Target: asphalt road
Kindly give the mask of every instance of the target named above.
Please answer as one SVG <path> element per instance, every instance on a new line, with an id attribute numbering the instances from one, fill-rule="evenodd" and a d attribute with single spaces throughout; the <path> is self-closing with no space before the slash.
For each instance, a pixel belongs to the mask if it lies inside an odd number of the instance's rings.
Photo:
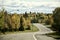
<path id="1" fill-rule="evenodd" d="M 39 30 L 39 31 L 35 33 L 39 34 L 44 34 L 54 32 L 52 30 L 43 25 L 38 23 L 34 23 L 33 25 L 35 25 Z"/>
<path id="2" fill-rule="evenodd" d="M 12 34 L 0 35 L 0 40 L 56 40 L 53 38 L 49 37 L 45 35 L 41 35 L 44 34 L 54 32 L 43 25 L 42 24 L 34 23 L 36 24 L 32 24 L 34 25 L 40 30 L 37 32 L 25 33 L 20 33 Z"/>
<path id="3" fill-rule="evenodd" d="M 51 37 L 49 37 L 43 34 L 50 33 L 54 32 L 53 31 L 45 26 L 41 24 L 35 23 L 37 24 L 33 24 L 39 29 L 39 31 L 35 33 L 35 38 L 38 40 L 57 40 Z"/>

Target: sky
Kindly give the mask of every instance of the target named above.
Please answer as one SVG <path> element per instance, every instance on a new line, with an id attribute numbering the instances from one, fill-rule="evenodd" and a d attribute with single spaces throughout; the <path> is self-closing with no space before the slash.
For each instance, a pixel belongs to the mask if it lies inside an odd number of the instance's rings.
<path id="1" fill-rule="evenodd" d="M 15 13 L 14 12 L 18 13 L 31 12 L 29 11 L 34 12 L 39 12 L 48 13 L 52 13 L 52 12 L 56 7 L 60 7 L 60 0 L 0 0 L 0 9 L 2 9 L 2 7 L 6 9 L 4 10 L 6 10 L 11 13 Z"/>

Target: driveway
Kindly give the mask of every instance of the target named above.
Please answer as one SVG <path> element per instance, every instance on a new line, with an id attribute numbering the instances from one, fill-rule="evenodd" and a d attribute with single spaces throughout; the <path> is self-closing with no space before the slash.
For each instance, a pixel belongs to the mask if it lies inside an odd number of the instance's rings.
<path id="1" fill-rule="evenodd" d="M 42 35 L 44 34 L 53 32 L 53 31 L 49 29 L 45 26 L 41 24 L 36 23 L 32 24 L 34 25 L 40 30 L 37 32 L 25 33 L 20 33 L 12 34 L 0 35 L 0 40 L 56 40 L 54 38 L 46 36 L 47 35 Z"/>

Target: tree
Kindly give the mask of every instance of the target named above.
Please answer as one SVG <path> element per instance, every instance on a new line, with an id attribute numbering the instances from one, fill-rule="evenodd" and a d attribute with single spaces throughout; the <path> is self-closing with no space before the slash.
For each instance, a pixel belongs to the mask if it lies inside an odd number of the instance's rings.
<path id="1" fill-rule="evenodd" d="M 52 25 L 56 30 L 60 31 L 60 7 L 56 8 L 53 12 L 53 16 L 54 24 Z"/>
<path id="2" fill-rule="evenodd" d="M 12 27 L 14 31 L 17 31 L 19 27 L 20 22 L 20 18 L 18 14 L 17 13 L 13 13 L 15 14 L 12 14 L 11 21 L 12 23 Z"/>
<path id="3" fill-rule="evenodd" d="M 53 17 L 51 16 L 49 17 L 48 18 L 45 23 L 48 25 L 52 25 L 53 23 Z"/>
<path id="4" fill-rule="evenodd" d="M 26 29 L 29 30 L 31 29 L 31 21 L 29 17 L 26 19 Z"/>
<path id="5" fill-rule="evenodd" d="M 5 12 L 4 8 L 0 13 L 0 31 L 5 34 L 5 30 L 4 21 L 4 10 Z"/>
<path id="6" fill-rule="evenodd" d="M 23 22 L 23 16 L 21 16 L 20 21 L 20 26 L 19 31 L 24 31 L 24 27 L 23 24 L 24 20 Z"/>
<path id="7" fill-rule="evenodd" d="M 4 27 L 5 31 L 8 31 L 8 25 L 7 20 L 8 22 L 7 18 L 8 20 L 8 12 L 6 10 L 4 13 Z"/>
<path id="8" fill-rule="evenodd" d="M 28 16 L 27 12 L 26 11 L 25 14 L 23 15 L 26 19 Z"/>

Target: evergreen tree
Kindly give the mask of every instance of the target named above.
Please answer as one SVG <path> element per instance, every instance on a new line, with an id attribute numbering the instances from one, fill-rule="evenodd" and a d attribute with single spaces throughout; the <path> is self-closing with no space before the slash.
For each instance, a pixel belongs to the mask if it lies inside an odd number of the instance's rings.
<path id="1" fill-rule="evenodd" d="M 20 22 L 20 26 L 19 31 L 24 31 L 23 21 L 23 17 L 21 15 Z"/>
<path id="2" fill-rule="evenodd" d="M 53 27 L 57 30 L 60 31 L 60 7 L 56 8 L 53 12 L 53 16 L 54 24 L 51 26 Z"/>

